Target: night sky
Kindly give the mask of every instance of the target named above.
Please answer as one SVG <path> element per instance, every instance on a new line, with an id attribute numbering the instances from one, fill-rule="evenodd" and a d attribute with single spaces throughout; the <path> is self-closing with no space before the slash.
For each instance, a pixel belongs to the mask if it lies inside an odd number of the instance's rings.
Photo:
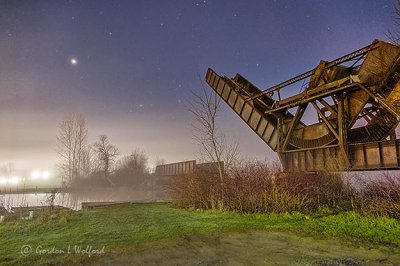
<path id="1" fill-rule="evenodd" d="M 0 0 L 0 163 L 13 162 L 18 169 L 53 168 L 57 160 L 56 145 L 57 126 L 66 112 L 77 112 L 85 115 L 89 129 L 90 143 L 100 134 L 107 134 L 124 156 L 137 147 L 144 150 L 153 162 L 157 156 L 171 162 L 196 158 L 197 147 L 192 139 L 191 115 L 185 106 L 191 95 L 190 91 L 199 91 L 207 68 L 212 67 L 220 74 L 232 76 L 239 72 L 260 88 L 266 88 L 313 68 L 323 59 L 330 60 L 369 44 L 376 38 L 386 39 L 385 33 L 393 27 L 394 3 L 388 0 L 357 0 L 251 1 L 137 1 L 30 1 Z M 249 158 L 275 158 L 273 153 L 225 104 L 219 119 L 226 135 L 237 140 L 243 155 Z"/>

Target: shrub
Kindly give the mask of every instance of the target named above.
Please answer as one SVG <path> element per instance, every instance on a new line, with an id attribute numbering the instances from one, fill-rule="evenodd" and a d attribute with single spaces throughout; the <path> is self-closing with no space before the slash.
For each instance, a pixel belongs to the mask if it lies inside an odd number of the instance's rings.
<path id="1" fill-rule="evenodd" d="M 385 173 L 378 178 L 372 179 L 373 178 L 366 179 L 362 182 L 362 186 L 357 196 L 357 201 L 359 205 L 360 212 L 368 215 L 381 216 L 386 216 L 394 218 L 400 220 L 400 180 L 399 176 L 392 175 Z"/>
<path id="2" fill-rule="evenodd" d="M 259 161 L 254 162 L 246 162 L 234 168 L 230 173 L 226 175 L 223 183 L 219 182 L 218 176 L 212 176 L 199 172 L 190 175 L 180 176 L 172 179 L 170 186 L 171 196 L 175 205 L 186 208 L 219 209 L 241 212 L 242 213 L 311 211 L 322 207 L 337 208 L 350 208 L 352 192 L 348 185 L 344 183 L 340 175 L 330 174 L 317 175 L 293 174 L 281 174 L 277 165 Z"/>
<path id="3" fill-rule="evenodd" d="M 198 172 L 174 177 L 172 177 L 168 185 L 170 195 L 173 199 L 174 204 L 179 207 L 185 208 L 200 209 L 207 209 L 216 208 L 216 203 L 220 197 L 219 192 L 220 192 L 219 185 L 219 177 L 203 173 L 204 172 Z"/>
<path id="4" fill-rule="evenodd" d="M 219 177 L 199 172 L 192 174 L 173 178 L 170 183 L 170 195 L 175 205 L 179 207 L 193 209 L 215 209 L 233 211 L 243 213 L 262 213 L 309 212 L 330 214 L 342 211 L 355 211 L 363 215 L 386 216 L 400 220 L 400 177 L 387 174 L 373 179 L 361 178 L 356 185 L 357 191 L 340 173 L 330 173 L 326 171 L 317 174 L 293 173 L 279 173 L 279 168 L 274 164 L 258 161 L 253 162 L 245 162 L 231 170 L 225 177 L 223 183 L 219 182 Z"/>
<path id="5" fill-rule="evenodd" d="M 277 169 L 264 162 L 249 162 L 234 170 L 232 175 L 227 180 L 225 204 L 229 209 L 241 212 L 292 212 L 299 211 L 303 212 L 315 210 L 322 208 L 331 208 L 348 209 L 351 205 L 352 191 L 339 174 L 290 174 L 278 173 Z"/>

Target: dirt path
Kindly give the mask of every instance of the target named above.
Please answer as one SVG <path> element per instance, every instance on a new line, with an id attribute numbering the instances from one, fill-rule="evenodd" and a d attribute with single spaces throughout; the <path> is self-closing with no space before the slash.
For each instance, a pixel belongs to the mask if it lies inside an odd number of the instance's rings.
<path id="1" fill-rule="evenodd" d="M 101 262 L 97 261 L 95 265 L 220 265 L 343 265 L 400 265 L 400 254 L 389 254 L 376 249 L 369 249 L 346 246 L 335 240 L 316 240 L 310 237 L 301 237 L 289 233 L 277 232 L 252 232 L 250 233 L 234 233 L 227 235 L 200 235 L 183 238 L 173 243 L 167 242 L 151 248 L 138 249 L 134 254 L 103 259 Z"/>

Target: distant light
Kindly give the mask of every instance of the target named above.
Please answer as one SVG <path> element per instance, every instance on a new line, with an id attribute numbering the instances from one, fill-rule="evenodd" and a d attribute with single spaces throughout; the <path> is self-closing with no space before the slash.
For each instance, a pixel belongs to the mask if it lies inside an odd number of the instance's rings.
<path id="1" fill-rule="evenodd" d="M 71 57 L 70 62 L 72 65 L 77 65 L 78 61 L 76 58 L 72 58 Z"/>
<path id="2" fill-rule="evenodd" d="M 41 176 L 42 176 L 43 179 L 47 179 L 51 176 L 50 175 L 48 171 L 43 171 Z"/>
<path id="3" fill-rule="evenodd" d="M 20 178 L 17 176 L 13 176 L 15 177 L 11 177 L 9 180 L 9 183 L 12 184 L 16 184 L 20 183 Z"/>
<path id="4" fill-rule="evenodd" d="M 50 175 L 49 171 L 45 170 L 47 171 L 42 171 L 34 170 L 36 171 L 32 171 L 30 176 L 32 180 L 37 180 L 41 179 L 45 180 L 49 178 L 50 176 Z"/>
<path id="5" fill-rule="evenodd" d="M 38 170 L 31 172 L 31 178 L 35 180 L 35 179 L 39 179 L 41 176 L 41 175 L 40 171 L 36 171 Z"/>
<path id="6" fill-rule="evenodd" d="M 8 182 L 8 180 L 6 178 L 2 177 L 0 177 L 0 184 L 7 184 Z"/>

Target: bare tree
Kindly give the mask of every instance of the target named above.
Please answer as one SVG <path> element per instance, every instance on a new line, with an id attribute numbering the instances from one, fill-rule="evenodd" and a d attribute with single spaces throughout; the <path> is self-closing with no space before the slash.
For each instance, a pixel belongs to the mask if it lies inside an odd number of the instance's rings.
<path id="1" fill-rule="evenodd" d="M 155 166 L 157 166 L 161 165 L 166 164 L 166 160 L 162 158 L 160 158 L 157 156 L 155 160 Z"/>
<path id="2" fill-rule="evenodd" d="M 99 135 L 98 139 L 93 145 L 94 152 L 95 152 L 98 158 L 101 169 L 102 167 L 102 172 L 104 177 L 110 184 L 114 185 L 114 184 L 110 178 L 110 170 L 116 158 L 119 153 L 118 148 L 114 145 L 110 144 L 109 140 L 107 136 L 107 135 L 102 134 L 104 135 Z"/>
<path id="3" fill-rule="evenodd" d="M 75 149 L 76 157 L 75 159 L 76 163 L 74 167 L 76 172 L 76 176 L 81 177 L 82 173 L 82 170 L 84 155 L 88 153 L 87 136 L 88 130 L 87 130 L 85 118 L 80 114 L 75 117 Z"/>
<path id="4" fill-rule="evenodd" d="M 202 158 L 216 163 L 219 177 L 221 184 L 224 184 L 225 169 L 230 169 L 233 164 L 238 160 L 238 145 L 236 142 L 228 141 L 224 133 L 219 128 L 217 124 L 217 118 L 221 108 L 221 98 L 212 91 L 208 92 L 202 82 L 202 89 L 201 94 L 193 93 L 193 99 L 190 103 L 189 110 L 194 116 L 195 122 L 193 126 L 195 130 L 194 139 L 199 145 Z"/>
<path id="5" fill-rule="evenodd" d="M 147 172 L 147 166 L 148 158 L 146 154 L 142 151 L 135 149 L 130 155 L 126 156 L 119 160 L 118 165 L 115 176 L 119 179 L 124 183 L 132 183 L 136 184 L 141 183 L 144 179 L 145 175 Z"/>
<path id="6" fill-rule="evenodd" d="M 81 177 L 81 171 L 83 156 L 87 149 L 87 131 L 86 122 L 84 116 L 81 114 L 66 113 L 58 128 L 57 143 L 57 149 L 60 157 L 59 170 L 64 183 L 69 184 L 77 177 Z"/>
<path id="7" fill-rule="evenodd" d="M 395 11 L 392 19 L 394 24 L 394 29 L 391 30 L 389 29 L 386 34 L 390 41 L 391 41 L 396 44 L 400 44 L 400 0 L 396 0 L 394 4 L 394 7 Z"/>
<path id="8" fill-rule="evenodd" d="M 93 147 L 90 145 L 88 145 L 87 148 L 82 150 L 81 158 L 80 159 L 81 163 L 80 167 L 82 176 L 87 177 L 89 177 L 96 169 L 96 163 L 95 161 Z"/>

